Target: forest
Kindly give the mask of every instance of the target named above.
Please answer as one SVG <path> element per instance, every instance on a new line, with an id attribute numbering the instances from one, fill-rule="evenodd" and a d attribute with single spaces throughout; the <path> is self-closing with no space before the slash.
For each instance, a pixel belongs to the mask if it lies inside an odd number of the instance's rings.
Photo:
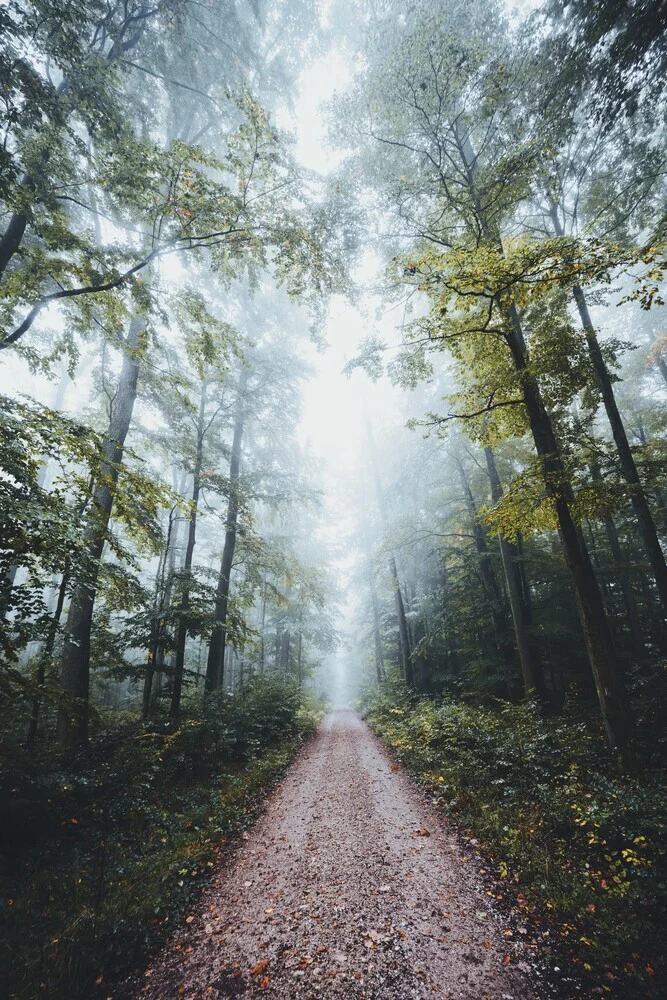
<path id="1" fill-rule="evenodd" d="M 665 989 L 667 617 L 667 6 L 659 0 L 4 0 L 0 13 L 0 996 L 13 1000 L 233 996 L 401 998 L 659 998 Z M 446 835 L 479 882 L 455 872 L 468 953 L 411 952 L 411 916 L 436 887 L 414 883 L 412 903 L 378 867 L 371 902 L 355 904 L 366 931 L 340 960 L 332 927 L 280 946 L 225 937 L 216 973 L 194 934 L 221 872 L 230 879 L 282 829 L 272 811 L 297 814 L 319 766 L 300 872 L 277 895 L 304 910 L 335 878 L 320 858 L 333 851 L 352 897 L 360 891 L 354 836 L 371 872 L 383 799 L 351 802 L 387 770 L 387 795 L 418 817 L 403 856 L 421 847 L 435 871 Z M 274 919 L 275 897 L 244 901 L 255 875 L 228 890 L 228 927 Z M 446 943 L 445 913 L 423 934 Z M 351 935 L 352 908 L 335 933 Z"/>

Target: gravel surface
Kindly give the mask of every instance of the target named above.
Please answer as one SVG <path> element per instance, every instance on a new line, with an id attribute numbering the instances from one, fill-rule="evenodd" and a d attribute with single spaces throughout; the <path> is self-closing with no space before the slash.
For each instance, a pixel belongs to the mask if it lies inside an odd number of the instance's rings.
<path id="1" fill-rule="evenodd" d="M 525 1000 L 538 995 L 529 965 L 513 950 L 510 963 L 501 919 L 479 874 L 463 861 L 459 842 L 439 823 L 409 777 L 397 768 L 357 713 L 345 710 L 329 713 L 268 802 L 263 815 L 144 976 L 134 997 L 152 1000 L 239 997 L 305 998 L 322 997 L 382 1000 L 435 997 L 465 1000 Z"/>

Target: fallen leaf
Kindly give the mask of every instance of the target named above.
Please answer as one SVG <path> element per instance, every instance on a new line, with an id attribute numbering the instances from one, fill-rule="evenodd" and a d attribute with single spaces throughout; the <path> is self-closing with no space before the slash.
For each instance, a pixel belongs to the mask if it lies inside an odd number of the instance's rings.
<path id="1" fill-rule="evenodd" d="M 268 975 L 264 976 L 260 982 L 260 988 L 262 989 L 266 989 L 270 983 L 270 978 Z"/>
<path id="2" fill-rule="evenodd" d="M 268 959 L 261 959 L 250 971 L 250 975 L 255 976 L 260 975 L 268 966 Z"/>

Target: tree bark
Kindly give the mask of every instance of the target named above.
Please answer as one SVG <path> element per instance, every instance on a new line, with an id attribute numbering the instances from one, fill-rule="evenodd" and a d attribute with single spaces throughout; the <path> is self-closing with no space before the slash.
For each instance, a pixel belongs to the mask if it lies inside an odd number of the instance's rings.
<path id="1" fill-rule="evenodd" d="M 379 611 L 372 563 L 369 557 L 368 566 L 368 574 L 373 620 L 373 629 L 375 648 L 376 677 L 379 688 L 383 686 L 386 680 L 386 674 L 384 660 Z"/>
<path id="2" fill-rule="evenodd" d="M 628 568 L 628 560 L 622 550 L 615 522 L 611 515 L 607 513 L 604 517 L 605 532 L 612 557 L 615 563 L 629 627 L 633 653 L 641 658 L 645 652 L 637 607 Z M 602 476 L 599 468 L 595 462 L 591 462 L 590 467 L 592 481 L 598 483 L 602 482 Z"/>
<path id="3" fill-rule="evenodd" d="M 286 675 L 289 670 L 291 636 L 289 630 L 286 630 L 282 635 L 280 657 L 280 665 L 282 672 Z"/>
<path id="4" fill-rule="evenodd" d="M 112 404 L 108 432 L 104 447 L 105 456 L 93 494 L 91 508 L 84 532 L 87 567 L 85 577 L 77 582 L 73 589 L 67 622 L 62 661 L 61 678 L 62 701 L 58 714 L 56 737 L 62 749 L 69 749 L 83 745 L 87 742 L 91 628 L 102 554 L 107 534 L 126 437 L 131 423 L 136 396 L 140 361 L 138 352 L 142 321 L 135 315 L 131 320 L 125 343 L 125 352 L 116 396 Z"/>
<path id="5" fill-rule="evenodd" d="M 573 496 L 549 415 L 543 402 L 537 381 L 528 368 L 527 353 L 521 325 L 516 307 L 511 303 L 506 312 L 506 339 L 516 370 L 521 376 L 524 403 L 537 454 L 541 458 L 545 488 L 553 502 L 566 562 L 573 577 L 578 610 L 599 701 L 605 731 L 609 743 L 623 751 L 627 746 L 632 730 L 631 715 L 623 684 L 617 668 L 616 656 L 600 590 L 587 548 L 572 516 L 571 507 Z"/>
<path id="6" fill-rule="evenodd" d="M 394 552 L 390 550 L 389 565 L 389 571 L 392 582 L 399 632 L 399 640 L 400 660 L 403 678 L 408 687 L 414 688 L 414 672 L 411 647 L 404 604 Z M 378 507 L 385 531 L 387 527 L 387 520 L 385 504 L 380 481 L 374 439 L 370 419 L 366 413 L 367 433 Z"/>
<path id="7" fill-rule="evenodd" d="M 528 635 L 529 616 L 526 609 L 522 591 L 522 582 L 519 564 L 519 553 L 516 545 L 500 534 L 499 538 L 501 557 L 506 583 L 526 698 L 538 697 L 541 701 L 545 701 L 545 686 L 541 671 L 533 656 Z M 492 448 L 487 446 L 484 450 L 491 489 L 492 502 L 496 503 L 501 499 L 503 492 Z"/>
<path id="8" fill-rule="evenodd" d="M 6 230 L 0 240 L 0 277 L 1 279 L 9 263 L 20 247 L 24 236 L 27 223 L 27 212 L 16 212 L 12 215 Z M 34 185 L 28 176 L 24 176 L 21 182 L 22 186 L 29 189 L 34 189 Z"/>
<path id="9" fill-rule="evenodd" d="M 245 405 L 244 396 L 247 380 L 245 368 L 239 378 L 237 409 L 233 436 L 230 466 L 230 490 L 226 521 L 224 545 L 216 594 L 215 623 L 212 633 L 209 649 L 205 682 L 205 696 L 222 689 L 224 678 L 224 658 L 227 634 L 227 624 L 229 601 L 230 580 L 236 540 L 239 504 L 239 492 L 240 466 L 245 417 Z"/>
<path id="10" fill-rule="evenodd" d="M 161 679 L 162 673 L 157 667 L 160 650 L 164 643 L 164 614 L 170 603 L 171 577 L 173 573 L 173 566 L 175 538 L 174 524 L 176 507 L 173 507 L 169 514 L 167 535 L 165 548 L 158 571 L 156 582 L 156 597 L 154 603 L 154 609 L 157 615 L 154 625 L 152 639 L 147 662 L 142 701 L 142 719 L 146 720 L 157 699 L 154 689 L 157 673 L 157 679 Z M 169 562 L 170 573 L 167 577 L 167 566 Z"/>
<path id="11" fill-rule="evenodd" d="M 571 290 L 582 324 L 591 360 L 607 417 L 611 428 L 618 455 L 621 472 L 630 488 L 630 499 L 653 574 L 665 615 L 667 615 L 667 566 L 648 501 L 644 492 L 621 415 L 615 397 L 611 377 L 605 362 L 590 314 L 583 289 L 576 283 Z M 552 222 L 557 236 L 563 236 L 563 231 L 555 204 L 550 202 Z"/>
<path id="12" fill-rule="evenodd" d="M 183 681 L 186 643 L 187 638 L 190 597 L 191 572 L 196 539 L 196 529 L 199 497 L 201 488 L 201 478 L 205 429 L 206 394 L 207 386 L 205 377 L 202 381 L 196 433 L 196 446 L 191 503 L 191 508 L 185 557 L 182 569 L 182 591 L 179 610 L 179 620 L 176 643 L 170 715 L 175 718 L 179 716 Z"/>
<path id="13" fill-rule="evenodd" d="M 543 400 L 537 379 L 529 370 L 527 349 L 520 319 L 515 303 L 510 299 L 509 303 L 498 302 L 500 313 L 505 322 L 504 337 L 521 382 L 523 400 L 537 455 L 542 459 L 542 473 L 546 492 L 552 499 L 566 562 L 573 578 L 578 610 L 599 702 L 604 729 L 608 742 L 623 753 L 627 750 L 632 731 L 632 717 L 624 687 L 617 666 L 616 656 L 600 590 L 586 545 L 572 515 L 573 495 L 554 432 L 552 422 Z M 502 240 L 496 227 L 489 223 L 479 200 L 475 185 L 476 159 L 469 136 L 465 135 L 460 142 L 460 155 L 466 171 L 472 202 L 482 235 L 500 254 L 504 255 Z"/>
<path id="14" fill-rule="evenodd" d="M 499 649 L 502 649 L 502 642 L 507 630 L 507 621 L 503 610 L 501 593 L 498 585 L 487 542 L 486 532 L 479 519 L 477 508 L 468 479 L 467 475 L 462 463 L 457 456 L 455 460 L 469 515 L 475 548 L 479 557 L 478 562 L 483 585 L 487 597 L 495 639 Z"/>
<path id="15" fill-rule="evenodd" d="M 26 735 L 26 747 L 30 752 L 34 749 L 39 721 L 43 688 L 47 667 L 52 658 L 56 638 L 69 582 L 69 572 L 66 568 L 61 578 L 56 605 L 49 627 L 44 647 L 40 652 L 40 656 L 35 676 L 36 692 L 32 700 L 31 713 Z"/>

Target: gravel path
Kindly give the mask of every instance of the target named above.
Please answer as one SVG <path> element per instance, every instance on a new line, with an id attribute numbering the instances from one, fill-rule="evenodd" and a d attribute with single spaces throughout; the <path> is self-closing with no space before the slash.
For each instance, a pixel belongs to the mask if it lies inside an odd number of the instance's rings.
<path id="1" fill-rule="evenodd" d="M 331 711 L 270 799 L 263 815 L 156 961 L 149 968 L 135 998 L 155 1000 L 243 997 L 305 998 L 322 997 L 379 1000 L 437 997 L 464 1000 L 526 1000 L 535 996 L 528 977 L 506 960 L 507 938 L 481 878 L 461 861 L 460 845 L 436 820 L 408 776 L 399 771 L 355 712 Z"/>

